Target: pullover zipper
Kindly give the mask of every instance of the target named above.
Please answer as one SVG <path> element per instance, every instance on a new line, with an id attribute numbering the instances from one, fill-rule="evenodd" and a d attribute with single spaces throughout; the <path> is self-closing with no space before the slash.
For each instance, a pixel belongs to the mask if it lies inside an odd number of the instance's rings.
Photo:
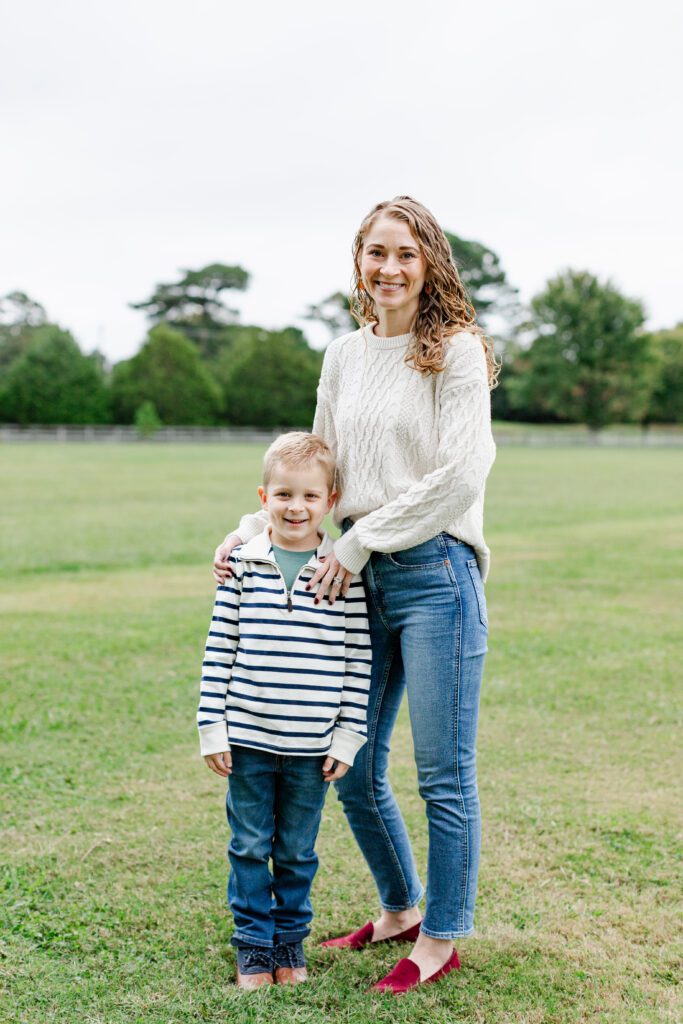
<path id="1" fill-rule="evenodd" d="M 286 598 L 286 606 L 289 613 L 293 612 L 293 603 L 291 593 L 291 591 L 287 589 L 284 576 L 277 562 L 262 558 L 258 560 L 266 564 L 270 565 L 276 569 L 281 578 L 285 588 Z M 304 565 L 295 578 L 293 586 L 299 579 L 303 570 L 308 565 Z M 312 568 L 310 565 L 308 568 Z"/>
<path id="2" fill-rule="evenodd" d="M 287 590 L 285 583 L 285 587 L 287 598 L 287 609 L 290 614 L 293 610 L 293 604 L 292 600 L 291 591 Z M 295 585 L 299 580 L 304 568 L 308 567 L 304 564 L 295 578 L 292 587 L 292 592 L 293 590 Z M 284 583 L 284 575 L 283 577 L 278 565 L 277 567 L 279 572 L 282 577 Z M 309 565 L 308 568 L 312 568 Z M 273 563 L 276 565 L 278 563 Z"/>

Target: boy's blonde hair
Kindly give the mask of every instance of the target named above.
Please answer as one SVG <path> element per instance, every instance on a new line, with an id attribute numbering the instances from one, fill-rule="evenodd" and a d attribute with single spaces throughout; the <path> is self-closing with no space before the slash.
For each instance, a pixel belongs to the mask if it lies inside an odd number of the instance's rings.
<path id="1" fill-rule="evenodd" d="M 281 435 L 273 442 L 265 453 L 263 465 L 263 485 L 267 488 L 276 465 L 280 463 L 298 468 L 314 461 L 322 467 L 325 473 L 329 490 L 333 492 L 335 484 L 335 458 L 325 441 L 317 435 L 298 431 L 293 431 Z"/>

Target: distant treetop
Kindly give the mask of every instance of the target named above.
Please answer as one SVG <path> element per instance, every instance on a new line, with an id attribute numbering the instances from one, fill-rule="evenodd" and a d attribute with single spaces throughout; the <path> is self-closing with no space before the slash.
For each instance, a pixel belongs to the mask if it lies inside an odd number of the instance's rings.
<path id="1" fill-rule="evenodd" d="M 247 290 L 250 274 L 239 265 L 231 266 L 215 263 L 196 270 L 187 270 L 178 282 L 158 284 L 149 299 L 136 303 L 130 303 L 131 308 L 145 311 L 149 319 L 157 323 L 166 322 L 176 326 L 209 325 L 222 326 L 234 322 L 237 312 L 224 303 L 222 293 L 228 290 Z"/>

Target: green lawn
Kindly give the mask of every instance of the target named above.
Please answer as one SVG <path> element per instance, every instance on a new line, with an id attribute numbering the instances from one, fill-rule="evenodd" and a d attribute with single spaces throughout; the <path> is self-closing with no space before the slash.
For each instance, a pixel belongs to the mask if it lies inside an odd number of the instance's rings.
<path id="1" fill-rule="evenodd" d="M 310 985 L 246 995 L 235 991 L 230 919 L 224 908 L 225 860 L 224 785 L 199 760 L 194 724 L 198 669 L 214 594 L 209 569 L 213 548 L 240 512 L 254 507 L 261 450 L 258 446 L 3 445 L 0 449 L 2 545 L 0 551 L 3 687 L 0 709 L 0 788 L 3 804 L 0 945 L 0 1020 L 42 1024 L 166 1024 L 248 1022 L 462 1022 L 520 1024 L 678 1022 L 683 1018 L 674 941 L 678 912 L 676 787 L 682 774 L 674 732 L 682 714 L 674 693 L 681 674 L 683 453 L 679 450 L 501 449 L 487 492 L 487 514 L 493 566 L 488 588 L 491 638 L 482 702 L 479 765 L 485 831 L 475 938 L 461 942 L 463 969 L 457 976 L 398 1001 L 365 990 L 393 964 L 397 949 L 379 947 L 358 954 L 321 952 L 312 941 L 365 922 L 375 909 L 373 885 L 332 795 L 324 814 L 315 897 L 317 916 L 309 949 Z M 415 785 L 406 713 L 394 738 L 393 775 L 423 869 L 426 825 Z"/>

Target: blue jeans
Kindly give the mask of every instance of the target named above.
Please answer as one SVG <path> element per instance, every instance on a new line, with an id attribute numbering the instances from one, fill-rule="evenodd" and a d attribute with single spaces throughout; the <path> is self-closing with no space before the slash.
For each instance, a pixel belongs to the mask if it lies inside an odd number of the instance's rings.
<path id="1" fill-rule="evenodd" d="M 390 738 L 404 692 L 407 688 L 419 791 L 425 803 L 429 837 L 426 908 L 421 930 L 434 938 L 451 939 L 472 933 L 480 851 L 480 809 L 477 789 L 475 751 L 480 688 L 487 642 L 487 614 L 483 587 L 473 549 L 444 533 L 411 549 L 389 554 L 374 553 L 364 569 L 373 659 L 368 715 L 368 742 L 357 755 L 352 769 L 335 785 L 348 820 L 375 880 L 383 908 L 396 912 L 417 905 L 423 894 L 404 823 L 387 777 Z"/>
<path id="2" fill-rule="evenodd" d="M 226 803 L 227 815 L 232 835 L 228 850 L 231 868 L 227 890 L 228 902 L 235 921 L 235 931 L 231 941 L 234 946 L 256 945 L 270 947 L 279 942 L 302 941 L 310 932 L 309 925 L 313 915 L 309 891 L 319 862 L 314 849 L 328 785 L 321 774 L 325 756 L 287 756 L 240 746 L 232 746 L 232 766 Z"/>

